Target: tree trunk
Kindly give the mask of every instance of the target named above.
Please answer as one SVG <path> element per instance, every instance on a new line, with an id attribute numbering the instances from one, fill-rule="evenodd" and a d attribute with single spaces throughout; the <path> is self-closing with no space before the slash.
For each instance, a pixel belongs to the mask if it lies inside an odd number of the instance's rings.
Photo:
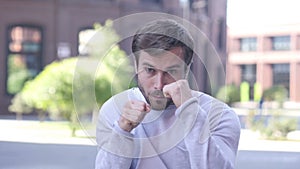
<path id="1" fill-rule="evenodd" d="M 16 113 L 16 120 L 22 120 L 23 118 L 22 113 Z"/>

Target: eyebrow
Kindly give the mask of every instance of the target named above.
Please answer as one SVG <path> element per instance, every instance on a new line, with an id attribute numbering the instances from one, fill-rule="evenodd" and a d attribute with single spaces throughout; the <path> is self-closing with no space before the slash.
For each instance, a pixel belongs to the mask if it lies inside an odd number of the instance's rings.
<path id="1" fill-rule="evenodd" d="M 142 65 L 152 67 L 154 68 L 155 67 L 150 64 L 148 63 L 143 63 Z"/>
<path id="2" fill-rule="evenodd" d="M 182 67 L 180 65 L 176 64 L 177 65 L 173 65 L 166 68 L 166 70 L 174 69 Z M 148 64 L 147 62 L 142 64 L 143 66 L 147 66 L 152 68 L 156 68 L 154 66 L 149 63 Z"/>
<path id="3" fill-rule="evenodd" d="M 182 67 L 179 65 L 174 65 L 166 68 L 169 69 L 174 69 Z"/>

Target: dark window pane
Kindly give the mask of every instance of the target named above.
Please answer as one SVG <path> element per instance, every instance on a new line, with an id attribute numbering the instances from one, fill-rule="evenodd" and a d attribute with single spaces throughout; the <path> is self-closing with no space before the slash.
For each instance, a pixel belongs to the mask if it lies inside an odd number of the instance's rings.
<path id="1" fill-rule="evenodd" d="M 240 41 L 240 51 L 245 51 L 243 52 L 252 51 L 256 51 L 257 49 L 257 38 L 241 38 Z"/>
<path id="2" fill-rule="evenodd" d="M 278 37 L 273 37 L 271 38 L 272 42 L 272 50 L 278 51 L 283 50 L 290 50 L 290 36 L 276 36 Z"/>
<path id="3" fill-rule="evenodd" d="M 242 81 L 246 81 L 250 83 L 250 85 L 253 85 L 256 81 L 256 65 L 243 65 L 241 66 L 242 70 Z"/>
<path id="4" fill-rule="evenodd" d="M 35 53 L 40 51 L 40 44 L 36 43 L 28 42 L 23 42 L 22 47 L 22 51 L 25 52 L 31 53 Z"/>
<path id="5" fill-rule="evenodd" d="M 18 26 L 13 26 L 8 28 L 8 40 L 7 45 L 8 43 L 7 68 L 7 78 L 6 87 L 7 93 L 11 94 L 15 94 L 20 91 L 23 87 L 26 81 L 32 78 L 37 75 L 41 68 L 42 40 L 42 35 L 41 28 L 32 26 L 22 26 L 16 25 Z"/>
<path id="6" fill-rule="evenodd" d="M 290 77 L 290 65 L 288 64 L 274 64 L 272 65 L 273 73 L 273 84 L 276 85 L 282 85 L 286 87 L 288 89 L 289 89 Z"/>
<path id="7" fill-rule="evenodd" d="M 253 92 L 254 94 L 253 89 L 254 91 L 254 85 L 256 81 L 256 65 L 254 64 L 250 64 L 252 65 L 243 65 L 241 66 L 242 70 L 242 78 L 241 76 L 242 82 L 248 82 L 250 86 L 248 87 L 250 87 L 249 92 L 250 99 L 253 99 L 254 97 Z"/>

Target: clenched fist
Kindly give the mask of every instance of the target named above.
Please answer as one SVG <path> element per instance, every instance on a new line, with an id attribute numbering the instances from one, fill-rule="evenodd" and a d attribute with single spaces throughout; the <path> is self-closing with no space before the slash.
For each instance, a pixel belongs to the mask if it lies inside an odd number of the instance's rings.
<path id="1" fill-rule="evenodd" d="M 118 122 L 120 127 L 124 130 L 129 132 L 137 126 L 144 118 L 147 113 L 150 112 L 150 105 L 144 102 L 135 100 L 131 100 L 126 103 L 123 109 L 123 111 Z"/>
<path id="2" fill-rule="evenodd" d="M 187 80 L 184 80 L 182 79 L 164 86 L 163 91 L 165 97 L 170 98 L 171 98 L 174 104 L 178 107 L 191 98 L 192 98 L 192 93 Z"/>

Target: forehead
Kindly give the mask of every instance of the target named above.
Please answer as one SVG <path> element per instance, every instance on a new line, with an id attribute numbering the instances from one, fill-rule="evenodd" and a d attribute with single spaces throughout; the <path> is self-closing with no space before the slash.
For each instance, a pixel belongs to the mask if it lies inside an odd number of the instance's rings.
<path id="1" fill-rule="evenodd" d="M 154 67 L 159 68 L 163 68 L 176 65 L 183 66 L 185 65 L 183 53 L 182 47 L 181 49 L 179 46 L 168 51 L 164 51 L 158 54 L 154 55 L 152 55 L 144 51 L 141 51 L 139 57 L 139 62 L 138 60 L 139 65 L 148 64 L 149 64 Z"/>

